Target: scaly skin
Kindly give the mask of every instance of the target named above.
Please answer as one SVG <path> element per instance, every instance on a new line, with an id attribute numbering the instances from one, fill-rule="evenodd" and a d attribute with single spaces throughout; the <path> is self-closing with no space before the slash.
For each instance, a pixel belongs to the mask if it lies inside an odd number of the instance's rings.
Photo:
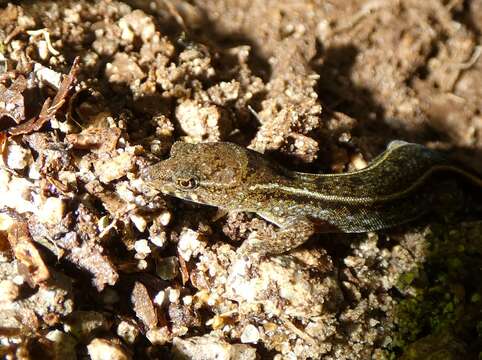
<path id="1" fill-rule="evenodd" d="M 342 232 L 353 233 L 373 231 L 391 227 L 413 220 L 428 212 L 433 204 L 436 193 L 433 188 L 434 182 L 448 175 L 461 177 L 482 188 L 482 179 L 453 165 L 439 153 L 417 144 L 395 141 L 365 169 L 344 174 L 309 174 L 290 171 L 269 161 L 260 154 L 232 143 L 225 142 L 192 144 L 177 142 L 172 146 L 170 158 L 145 169 L 142 176 L 148 185 L 163 193 L 194 202 L 215 206 L 228 211 L 244 211 L 253 212 L 280 227 L 274 237 L 252 235 L 240 248 L 240 252 L 282 253 L 301 245 L 315 232 Z"/>

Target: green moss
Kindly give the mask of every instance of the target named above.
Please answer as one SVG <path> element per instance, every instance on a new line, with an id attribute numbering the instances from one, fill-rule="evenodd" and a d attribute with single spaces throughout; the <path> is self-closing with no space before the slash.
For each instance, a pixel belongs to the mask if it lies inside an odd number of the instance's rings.
<path id="1" fill-rule="evenodd" d="M 398 282 L 397 286 L 399 289 L 403 290 L 409 287 L 416 278 L 418 278 L 419 274 L 418 269 L 414 270 L 401 275 L 399 279 L 399 284 Z"/>
<path id="2" fill-rule="evenodd" d="M 473 303 L 477 303 L 481 302 L 482 298 L 481 294 L 479 293 L 474 293 L 471 297 L 471 302 Z"/>
<path id="3" fill-rule="evenodd" d="M 396 311 L 396 318 L 397 330 L 388 355 L 404 353 L 403 359 L 416 359 L 425 357 L 417 357 L 418 347 L 414 345 L 420 343 L 424 339 L 434 339 L 442 334 L 447 339 L 454 339 L 447 342 L 448 354 L 462 354 L 464 348 L 477 348 L 477 344 L 482 344 L 482 315 L 480 311 L 480 304 L 482 300 L 482 283 L 473 280 L 482 278 L 482 222 L 477 222 L 449 229 L 445 226 L 433 227 L 431 235 L 427 236 L 429 252 L 425 263 L 420 267 L 400 277 L 398 288 L 403 291 L 410 288 L 409 294 L 416 294 L 399 300 Z M 444 349 L 440 349 L 440 354 L 446 354 Z M 457 342 L 457 347 L 451 346 Z"/>

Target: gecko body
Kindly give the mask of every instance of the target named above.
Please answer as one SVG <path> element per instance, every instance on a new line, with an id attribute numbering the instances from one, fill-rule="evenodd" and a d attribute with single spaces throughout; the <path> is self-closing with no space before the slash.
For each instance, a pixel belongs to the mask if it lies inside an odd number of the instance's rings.
<path id="1" fill-rule="evenodd" d="M 235 144 L 225 142 L 192 144 L 177 142 L 173 145 L 169 159 L 160 162 L 145 169 L 142 176 L 148 185 L 163 193 L 194 202 L 215 206 L 224 210 L 253 212 L 280 228 L 274 236 L 253 236 L 243 243 L 240 252 L 282 253 L 303 244 L 313 233 L 328 232 L 358 233 L 384 229 L 411 221 L 430 211 L 437 193 L 433 189 L 433 182 L 448 175 L 460 177 L 482 188 L 482 178 L 453 165 L 440 153 L 420 145 L 401 141 L 392 141 L 387 149 L 362 170 L 339 174 L 313 174 L 290 171 L 277 164 L 267 160 L 263 155 Z"/>

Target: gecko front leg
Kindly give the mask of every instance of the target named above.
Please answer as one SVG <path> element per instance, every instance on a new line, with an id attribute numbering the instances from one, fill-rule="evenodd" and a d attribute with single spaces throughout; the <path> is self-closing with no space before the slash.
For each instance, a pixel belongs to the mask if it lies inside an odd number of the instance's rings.
<path id="1" fill-rule="evenodd" d="M 270 234 L 265 232 L 261 233 L 256 231 L 250 234 L 238 250 L 238 252 L 242 254 L 257 253 L 274 255 L 284 253 L 299 246 L 308 240 L 310 236 L 315 233 L 315 224 L 307 218 L 301 217 L 303 218 L 294 218 L 290 219 L 283 224 L 278 231 Z"/>

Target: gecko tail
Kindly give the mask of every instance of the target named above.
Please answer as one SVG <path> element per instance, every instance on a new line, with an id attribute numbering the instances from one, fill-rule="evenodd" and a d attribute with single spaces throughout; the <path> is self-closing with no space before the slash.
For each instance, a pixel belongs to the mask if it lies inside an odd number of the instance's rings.
<path id="1" fill-rule="evenodd" d="M 393 140 L 387 144 L 387 150 L 392 150 L 399 147 L 411 144 L 414 144 L 403 140 Z"/>

